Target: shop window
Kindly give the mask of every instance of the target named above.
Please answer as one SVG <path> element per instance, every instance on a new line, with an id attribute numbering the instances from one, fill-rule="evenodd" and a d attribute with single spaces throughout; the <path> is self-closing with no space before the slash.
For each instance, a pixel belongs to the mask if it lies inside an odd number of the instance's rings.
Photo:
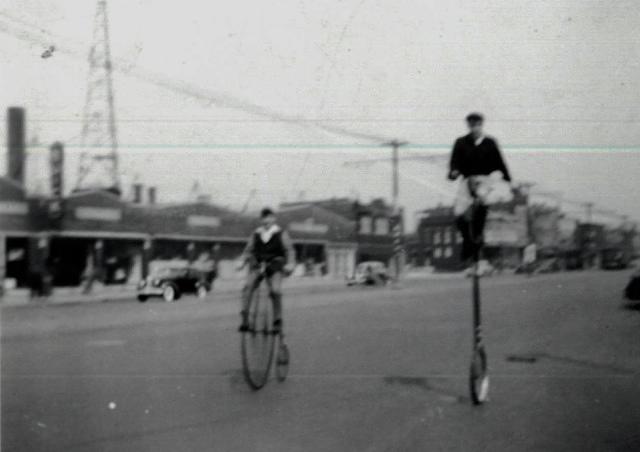
<path id="1" fill-rule="evenodd" d="M 442 256 L 442 248 L 438 247 L 436 247 L 434 251 L 434 258 L 441 258 Z"/>
<path id="2" fill-rule="evenodd" d="M 444 256 L 445 258 L 449 258 L 451 257 L 453 253 L 452 248 L 451 246 L 447 246 L 445 249 Z"/>

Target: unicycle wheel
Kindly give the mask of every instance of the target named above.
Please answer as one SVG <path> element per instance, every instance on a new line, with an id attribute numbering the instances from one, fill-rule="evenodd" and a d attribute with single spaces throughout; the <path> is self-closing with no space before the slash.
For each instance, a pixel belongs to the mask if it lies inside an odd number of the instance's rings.
<path id="1" fill-rule="evenodd" d="M 276 360 L 276 377 L 279 382 L 283 382 L 287 377 L 289 368 L 290 356 L 288 347 L 285 343 L 281 342 L 278 349 Z"/>
<path id="2" fill-rule="evenodd" d="M 484 348 L 480 347 L 474 351 L 470 368 L 470 380 L 469 378 L 471 399 L 474 405 L 479 405 L 484 403 L 488 400 L 489 388 L 489 380 L 487 364 L 487 356 Z"/>

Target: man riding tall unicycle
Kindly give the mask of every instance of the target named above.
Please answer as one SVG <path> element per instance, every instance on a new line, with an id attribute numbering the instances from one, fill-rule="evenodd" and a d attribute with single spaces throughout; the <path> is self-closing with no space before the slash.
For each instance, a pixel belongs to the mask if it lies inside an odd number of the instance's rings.
<path id="1" fill-rule="evenodd" d="M 505 185 L 510 184 L 511 178 L 497 143 L 494 139 L 483 133 L 484 117 L 478 113 L 471 113 L 466 118 L 470 133 L 457 139 L 452 150 L 448 178 L 452 180 L 460 179 L 454 209 L 456 224 L 463 238 L 462 253 L 462 261 L 472 263 L 473 339 L 473 348 L 469 379 L 471 399 L 474 404 L 482 404 L 488 399 L 489 381 L 487 367 L 487 354 L 482 340 L 480 299 L 479 266 L 484 243 L 483 234 L 488 211 L 488 206 L 495 197 L 507 197 L 511 195 L 511 187 L 507 187 L 508 194 L 505 196 Z"/>

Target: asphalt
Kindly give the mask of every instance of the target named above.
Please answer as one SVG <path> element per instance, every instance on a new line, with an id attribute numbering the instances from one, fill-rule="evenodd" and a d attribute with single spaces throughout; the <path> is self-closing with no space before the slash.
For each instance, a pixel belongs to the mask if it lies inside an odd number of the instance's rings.
<path id="1" fill-rule="evenodd" d="M 483 279 L 484 328 L 491 375 L 490 401 L 482 407 L 471 406 L 467 386 L 471 341 L 470 281 L 464 279 L 407 281 L 399 288 L 340 288 L 291 291 L 285 301 L 287 338 L 292 357 L 289 379 L 282 383 L 273 380 L 260 392 L 251 392 L 241 378 L 237 301 L 231 297 L 204 301 L 186 298 L 175 303 L 129 301 L 51 306 L 8 307 L 2 308 L 2 451 L 501 451 L 640 450 L 640 311 L 622 307 L 621 293 L 629 272 L 580 272 L 532 277 L 508 276 Z"/>

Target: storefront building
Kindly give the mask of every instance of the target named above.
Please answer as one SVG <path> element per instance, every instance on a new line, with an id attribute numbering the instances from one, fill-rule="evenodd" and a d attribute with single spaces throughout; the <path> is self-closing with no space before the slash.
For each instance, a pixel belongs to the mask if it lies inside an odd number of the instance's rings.
<path id="1" fill-rule="evenodd" d="M 29 282 L 29 257 L 35 253 L 34 248 L 34 236 L 33 223 L 31 219 L 31 207 L 26 197 L 24 188 L 19 184 L 5 177 L 0 177 L 0 281 L 7 281 L 8 287 L 26 287 Z"/>
<path id="2" fill-rule="evenodd" d="M 158 265 L 192 265 L 210 269 L 222 278 L 239 278 L 235 266 L 259 220 L 257 215 L 247 216 L 204 202 L 168 205 L 130 203 L 107 191 L 90 191 L 78 192 L 59 200 L 28 198 L 20 184 L 0 177 L 0 286 L 4 288 L 63 287 L 82 287 L 88 292 L 96 285 L 136 284 Z M 329 210 L 314 205 L 281 210 L 278 214 L 280 223 L 289 230 L 296 250 L 295 259 L 301 269 L 298 273 L 313 276 L 327 275 L 342 278 L 353 273 L 358 250 L 354 223 Z"/>
<path id="3" fill-rule="evenodd" d="M 357 244 L 354 229 L 354 223 L 327 209 L 312 204 L 283 207 L 277 213 L 279 223 L 289 231 L 296 250 L 296 261 L 304 265 L 304 273 L 311 276 L 326 275 L 335 278 L 344 278 L 353 274 L 356 262 Z"/>
<path id="4" fill-rule="evenodd" d="M 462 243 L 461 237 L 455 225 L 455 218 L 453 214 L 453 208 L 448 206 L 440 206 L 422 211 L 416 234 L 418 242 L 419 254 L 418 265 L 433 266 L 435 269 L 443 271 L 455 271 L 459 270 L 463 267 L 463 263 L 460 258 Z"/>
<path id="5" fill-rule="evenodd" d="M 280 208 L 285 209 L 312 205 L 330 212 L 339 217 L 351 228 L 351 236 L 356 245 L 355 264 L 366 261 L 380 261 L 390 266 L 394 253 L 394 239 L 393 230 L 394 222 L 399 222 L 400 239 L 403 234 L 402 214 L 394 215 L 392 208 L 381 199 L 376 199 L 367 204 L 348 198 L 331 198 L 331 199 L 312 201 L 305 201 L 283 204 Z M 399 246 L 403 245 L 402 240 Z"/>
<path id="6" fill-rule="evenodd" d="M 529 239 L 526 204 L 518 199 L 514 202 L 490 207 L 485 227 L 483 257 L 489 261 L 498 268 L 515 268 L 520 264 L 522 257 L 522 251 L 527 244 Z M 457 271 L 463 269 L 467 264 L 461 260 L 462 237 L 457 229 L 452 206 L 439 206 L 421 212 L 421 218 L 418 224 L 417 230 L 419 254 L 425 265 L 432 265 L 436 270 L 449 271 Z"/>

